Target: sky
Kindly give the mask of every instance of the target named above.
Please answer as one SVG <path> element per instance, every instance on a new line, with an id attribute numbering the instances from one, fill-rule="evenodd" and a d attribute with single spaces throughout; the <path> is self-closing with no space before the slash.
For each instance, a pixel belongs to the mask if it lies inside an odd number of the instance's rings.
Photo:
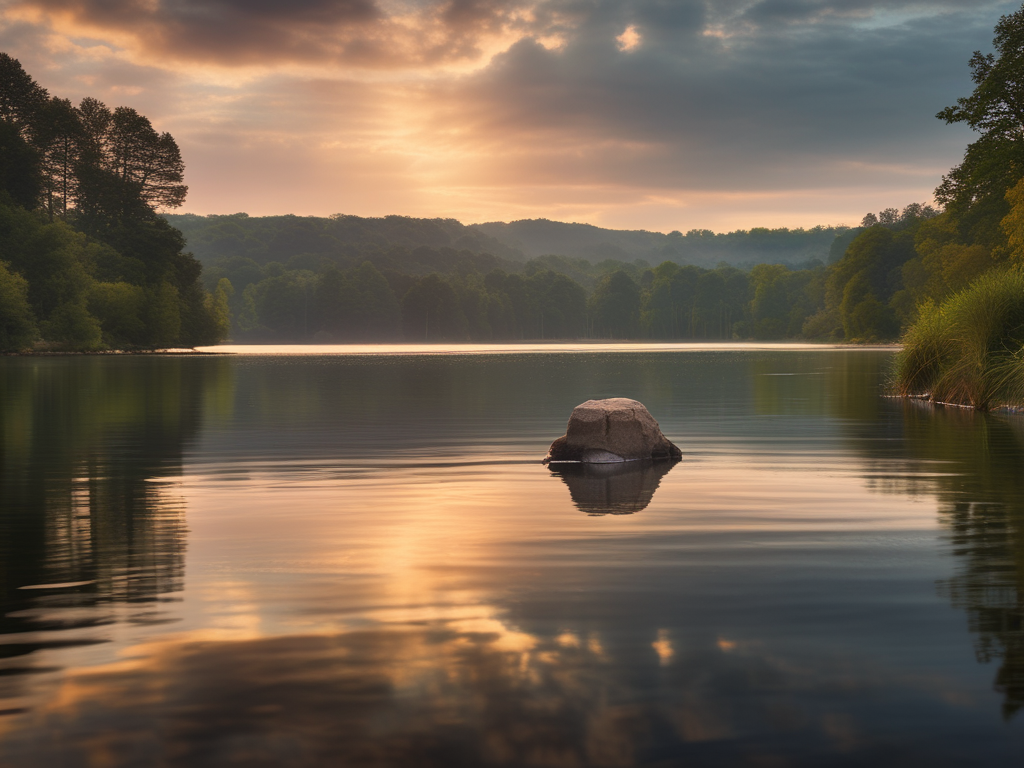
<path id="1" fill-rule="evenodd" d="M 540 218 L 655 231 L 856 224 L 866 212 L 929 200 L 943 173 L 958 162 L 973 134 L 963 126 L 946 126 L 934 114 L 973 89 L 967 62 L 974 50 L 991 51 L 992 30 L 1001 15 L 1018 10 L 1019 3 L 982 0 L 239 0 L 0 0 L 0 45 L 52 94 L 77 101 L 86 96 L 137 109 L 175 137 L 185 158 L 189 197 L 180 212 L 321 215 L 451 217 L 467 223 Z"/>

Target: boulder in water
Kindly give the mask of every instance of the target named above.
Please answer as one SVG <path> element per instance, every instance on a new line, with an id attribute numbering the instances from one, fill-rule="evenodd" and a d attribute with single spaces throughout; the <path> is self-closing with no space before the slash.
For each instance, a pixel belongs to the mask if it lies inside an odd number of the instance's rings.
<path id="1" fill-rule="evenodd" d="M 576 407 L 570 416 L 566 434 L 553 442 L 543 463 L 558 462 L 613 463 L 638 460 L 679 460 L 682 452 L 663 435 L 658 424 L 641 402 L 625 398 L 611 398 L 599 400 L 590 400 Z"/>

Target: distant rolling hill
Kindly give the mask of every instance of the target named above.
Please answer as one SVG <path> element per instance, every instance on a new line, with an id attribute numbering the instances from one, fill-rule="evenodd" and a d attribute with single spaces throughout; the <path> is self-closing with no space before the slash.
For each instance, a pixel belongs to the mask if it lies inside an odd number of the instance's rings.
<path id="1" fill-rule="evenodd" d="M 229 215 L 166 214 L 165 218 L 185 235 L 189 248 L 201 262 L 210 263 L 233 257 L 249 258 L 259 264 L 278 262 L 285 265 L 328 259 L 342 266 L 372 257 L 399 260 L 420 248 L 475 254 L 487 254 L 500 260 L 522 261 L 526 258 L 521 252 L 453 219 L 422 219 L 400 216 L 374 218 L 340 215 L 328 217 L 307 217 L 291 215 L 252 217 L 242 213 Z"/>
<path id="2" fill-rule="evenodd" d="M 612 261 L 632 263 L 639 260 L 653 266 L 666 260 L 711 268 L 723 262 L 742 268 L 765 262 L 799 266 L 816 259 L 828 263 L 831 248 L 835 260 L 836 245 L 844 249 L 853 231 L 843 227 L 817 227 L 809 230 L 769 229 L 762 228 L 719 234 L 706 230 L 693 230 L 685 234 L 606 229 L 586 224 L 564 223 L 540 219 L 465 225 L 453 219 L 422 219 L 400 216 L 373 218 L 342 215 L 327 217 L 276 216 L 254 217 L 243 213 L 230 215 L 167 214 L 165 218 L 184 233 L 188 247 L 202 263 L 210 265 L 241 258 L 263 265 L 275 262 L 289 268 L 318 269 L 327 261 L 346 269 L 368 259 L 381 268 L 417 273 L 471 268 L 483 272 L 495 267 L 516 268 L 516 264 L 540 256 L 562 256 L 594 263 Z"/>
<path id="3" fill-rule="evenodd" d="M 530 258 L 549 254 L 588 259 L 591 263 L 606 260 L 632 261 L 641 259 L 653 265 L 666 261 L 712 267 L 723 261 L 735 266 L 748 267 L 758 263 L 804 264 L 815 259 L 827 262 L 837 238 L 851 231 L 846 227 L 817 227 L 807 230 L 773 229 L 759 228 L 719 234 L 706 230 L 692 230 L 684 235 L 678 231 L 666 234 L 641 230 L 612 230 L 585 224 L 554 222 L 543 218 L 506 223 L 497 221 L 469 226 Z"/>

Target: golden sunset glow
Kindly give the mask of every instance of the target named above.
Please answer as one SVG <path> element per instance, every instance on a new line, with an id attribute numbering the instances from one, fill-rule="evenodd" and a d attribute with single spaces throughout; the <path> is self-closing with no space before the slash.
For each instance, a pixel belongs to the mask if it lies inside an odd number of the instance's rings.
<path id="1" fill-rule="evenodd" d="M 779 26 L 754 2 L 681 4 L 668 10 L 631 2 L 595 8 L 559 2 L 459 0 L 309 0 L 287 5 L 220 0 L 206 3 L 128 0 L 8 0 L 0 5 L 0 44 L 54 93 L 77 101 L 86 95 L 139 108 L 178 139 L 185 159 L 190 190 L 185 210 L 198 213 L 406 215 L 456 218 L 465 223 L 538 218 L 659 231 L 853 223 L 884 199 L 897 206 L 928 197 L 938 175 L 956 159 L 961 140 L 917 108 L 882 126 L 871 115 L 882 95 L 877 88 L 834 89 L 832 81 L 861 82 L 864 68 L 888 44 L 883 33 L 908 36 L 907 44 L 926 48 L 928 32 L 903 27 L 906 15 L 807 13 Z M 817 34 L 824 52 L 833 40 L 854 46 L 848 59 L 820 58 L 811 66 L 789 55 L 795 38 Z M 944 10 L 933 23 L 937 41 L 946 27 L 974 31 L 973 16 Z M 941 68 L 922 66 L 951 97 L 959 85 Z"/>

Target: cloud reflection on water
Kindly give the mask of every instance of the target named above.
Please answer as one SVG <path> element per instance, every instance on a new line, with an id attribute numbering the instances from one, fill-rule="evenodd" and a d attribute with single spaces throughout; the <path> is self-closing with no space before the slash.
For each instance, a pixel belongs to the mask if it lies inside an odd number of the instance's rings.
<path id="1" fill-rule="evenodd" d="M 90 362 L 73 374 L 58 360 L 43 383 L 28 362 L 8 371 L 4 434 L 4 594 L 18 602 L 0 633 L 6 651 L 15 650 L 30 617 L 36 634 L 25 655 L 38 672 L 0 678 L 0 700 L 15 687 L 27 712 L 0 718 L 0 763 L 153 765 L 630 765 L 687 760 L 687 764 L 905 764 L 906 755 L 939 765 L 1004 755 L 1020 744 L 1019 722 L 1002 729 L 988 671 L 976 672 L 960 614 L 934 595 L 934 574 L 949 571 L 936 552 L 934 497 L 955 525 L 959 570 L 948 592 L 1009 673 L 1020 672 L 1013 621 L 1020 603 L 1019 466 L 1024 447 L 992 425 L 912 417 L 877 396 L 884 354 L 765 352 L 679 354 L 643 353 L 624 366 L 620 354 L 374 359 L 217 359 Z M 674 476 L 668 463 L 607 475 L 551 474 L 539 466 L 495 459 L 539 456 L 574 404 L 601 392 L 629 393 L 648 403 L 672 438 L 695 452 Z M 85 600 L 16 587 L 79 580 Z M 122 364 L 149 372 L 126 393 L 114 386 L 110 372 Z M 42 643 L 72 639 L 109 641 L 94 654 Z M 163 628 L 132 623 L 155 607 L 180 621 Z M 948 479 L 934 478 L 936 462 L 946 462 Z M 183 589 L 173 611 L 160 601 Z M 60 620 L 93 621 L 74 630 Z"/>
<path id="2" fill-rule="evenodd" d="M 919 712 L 946 710 L 943 680 L 889 670 L 821 664 L 821 658 L 794 664 L 755 646 L 738 648 L 711 642 L 657 657 L 653 651 L 608 656 L 599 643 L 567 643 L 562 636 L 536 636 L 510 649 L 502 632 L 477 631 L 444 621 L 418 626 L 392 626 L 333 634 L 269 637 L 238 641 L 182 640 L 126 649 L 128 660 L 69 674 L 51 701 L 5 732 L 0 756 L 48 765 L 149 765 L 156 754 L 164 765 L 629 766 L 685 755 L 696 765 L 755 765 L 784 757 L 792 765 L 815 765 L 831 754 L 862 758 L 874 750 L 865 733 L 868 722 L 880 716 L 900 724 L 909 705 Z M 942 746 L 916 743 L 917 755 L 942 759 Z M 877 765 L 901 763 L 881 757 Z"/>

